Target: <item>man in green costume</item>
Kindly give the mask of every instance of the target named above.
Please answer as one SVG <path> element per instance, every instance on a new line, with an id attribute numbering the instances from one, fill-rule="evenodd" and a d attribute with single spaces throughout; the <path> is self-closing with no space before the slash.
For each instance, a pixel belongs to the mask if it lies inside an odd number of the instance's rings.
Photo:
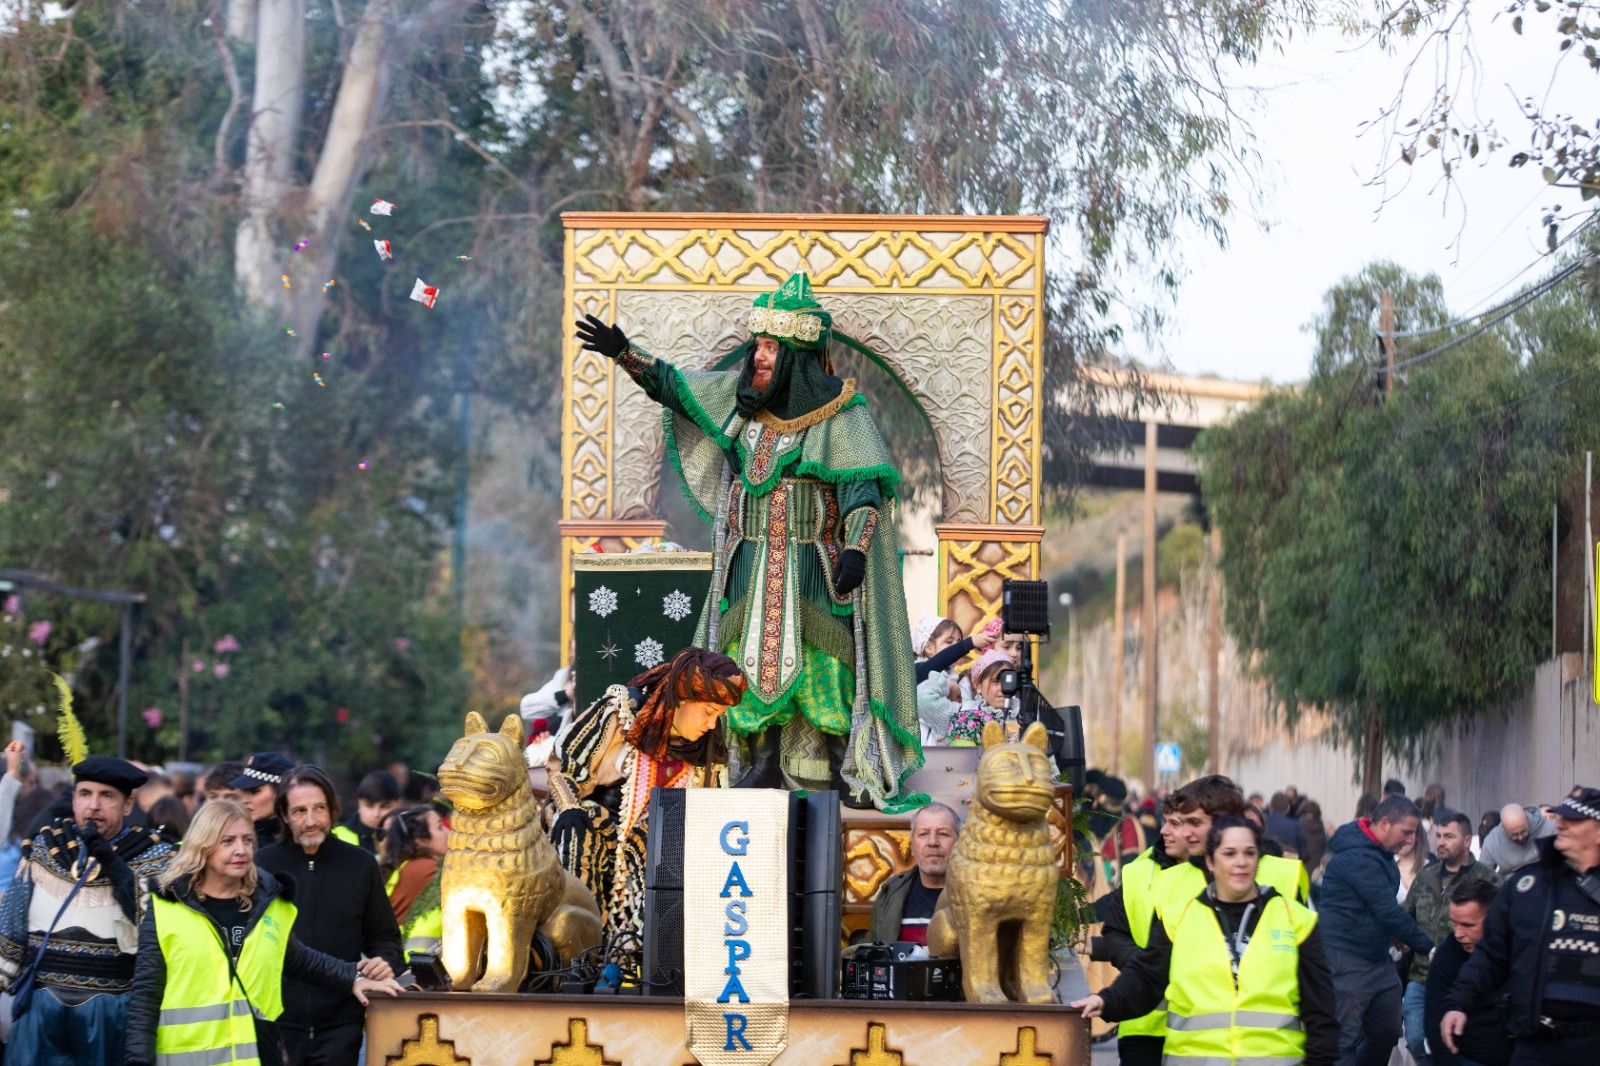
<path id="1" fill-rule="evenodd" d="M 830 314 L 816 302 L 806 275 L 796 273 L 779 290 L 756 297 L 750 317 L 751 338 L 721 362 L 738 369 L 707 372 L 682 371 L 631 344 L 622 330 L 590 315 L 576 329 L 584 348 L 612 358 L 663 408 L 668 450 L 698 511 L 715 526 L 713 585 L 697 635 L 697 645 L 722 650 L 741 664 L 749 683 L 741 702 L 726 715 L 727 729 L 746 743 L 730 744 L 735 784 L 741 787 L 838 788 L 847 803 L 895 812 L 921 805 L 927 797 L 905 793 L 904 781 L 922 762 L 916 706 L 914 668 L 897 545 L 893 506 L 899 477 L 854 381 L 833 376 L 826 349 L 831 339 L 862 347 L 833 328 Z"/>

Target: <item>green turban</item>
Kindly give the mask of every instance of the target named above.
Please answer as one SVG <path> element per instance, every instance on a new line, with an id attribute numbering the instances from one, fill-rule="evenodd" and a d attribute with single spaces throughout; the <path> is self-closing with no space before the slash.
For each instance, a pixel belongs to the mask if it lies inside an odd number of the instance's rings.
<path id="1" fill-rule="evenodd" d="M 778 290 L 758 296 L 754 301 L 749 323 L 752 336 L 771 337 L 798 349 L 820 351 L 826 348 L 832 323 L 831 315 L 817 302 L 806 274 L 798 272 L 789 277 Z"/>

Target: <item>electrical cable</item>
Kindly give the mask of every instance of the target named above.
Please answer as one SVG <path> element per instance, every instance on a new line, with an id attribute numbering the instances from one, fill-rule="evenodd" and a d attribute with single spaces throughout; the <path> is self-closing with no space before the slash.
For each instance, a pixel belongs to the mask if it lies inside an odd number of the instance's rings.
<path id="1" fill-rule="evenodd" d="M 1552 279 L 1546 279 L 1511 297 L 1505 302 L 1442 324 L 1409 330 L 1375 331 L 1378 337 L 1395 339 L 1408 338 L 1445 332 L 1467 325 L 1479 319 L 1496 314 L 1506 308 L 1518 306 L 1533 296 L 1542 295 L 1539 289 L 1550 284 Z M 1600 214 L 1590 216 L 1557 244 L 1557 249 L 1583 232 L 1599 218 Z M 1536 260 L 1511 277 L 1513 282 L 1540 260 Z"/>
<path id="2" fill-rule="evenodd" d="M 1586 265 L 1588 259 L 1580 259 L 1570 264 L 1542 282 L 1525 290 L 1498 310 L 1494 317 L 1486 319 L 1469 332 L 1419 354 L 1389 365 L 1379 366 L 1376 373 L 1384 375 L 1418 364 L 1455 349 L 1487 332 L 1576 274 Z M 1379 336 L 1398 337 L 1416 334 L 1380 333 Z"/>

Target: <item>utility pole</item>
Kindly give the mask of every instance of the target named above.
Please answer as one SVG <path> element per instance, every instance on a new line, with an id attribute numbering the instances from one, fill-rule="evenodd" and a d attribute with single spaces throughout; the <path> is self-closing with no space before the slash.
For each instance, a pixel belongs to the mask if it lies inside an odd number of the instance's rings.
<path id="1" fill-rule="evenodd" d="M 1155 757 L 1158 724 L 1157 663 L 1158 647 L 1156 545 L 1157 431 L 1156 422 L 1146 422 L 1144 497 L 1144 555 L 1143 560 L 1142 653 L 1144 669 L 1144 727 L 1142 768 L 1146 791 L 1153 793 L 1156 784 Z"/>
<path id="2" fill-rule="evenodd" d="M 1367 701 L 1367 716 L 1363 734 L 1362 790 L 1377 796 L 1381 789 L 1384 738 L 1381 716 L 1375 700 L 1369 697 Z M 1395 383 L 1396 346 L 1393 334 L 1396 329 L 1396 317 L 1392 291 L 1386 288 L 1380 294 L 1380 309 L 1379 330 L 1385 361 L 1384 392 L 1386 396 L 1393 391 Z"/>
<path id="3" fill-rule="evenodd" d="M 1125 646 L 1126 552 L 1127 534 L 1119 532 L 1117 537 L 1114 621 L 1113 626 L 1114 664 L 1111 699 L 1112 727 L 1112 754 L 1110 769 L 1113 774 L 1121 774 L 1122 716 L 1121 697 L 1124 688 L 1125 670 Z"/>
<path id="4" fill-rule="evenodd" d="M 1221 620 L 1220 615 L 1222 588 L 1220 570 L 1221 544 L 1220 529 L 1213 523 L 1210 533 L 1210 544 L 1212 568 L 1208 591 L 1208 660 L 1209 666 L 1207 684 L 1208 760 L 1209 773 L 1221 774 L 1220 679 Z"/>

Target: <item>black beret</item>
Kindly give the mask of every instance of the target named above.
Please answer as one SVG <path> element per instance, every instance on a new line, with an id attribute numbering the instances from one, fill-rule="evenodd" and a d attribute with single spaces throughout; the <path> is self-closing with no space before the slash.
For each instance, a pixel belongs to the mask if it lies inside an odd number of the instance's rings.
<path id="1" fill-rule="evenodd" d="M 257 752 L 247 757 L 245 770 L 230 782 L 229 788 L 251 791 L 266 785 L 278 786 L 295 764 L 285 756 L 275 752 Z"/>
<path id="2" fill-rule="evenodd" d="M 117 758 L 105 756 L 91 756 L 73 766 L 72 771 L 75 782 L 93 782 L 107 785 L 129 795 L 148 781 L 148 775 L 130 762 Z"/>

